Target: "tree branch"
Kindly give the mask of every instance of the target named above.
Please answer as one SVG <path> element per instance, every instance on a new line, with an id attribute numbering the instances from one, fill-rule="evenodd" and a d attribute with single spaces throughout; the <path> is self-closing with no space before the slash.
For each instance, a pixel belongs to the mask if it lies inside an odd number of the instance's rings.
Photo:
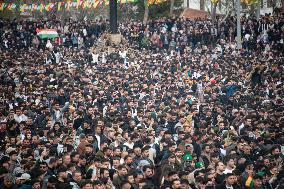
<path id="1" fill-rule="evenodd" d="M 223 22 L 225 22 L 228 17 L 231 13 L 233 9 L 233 7 L 229 7 L 229 8 L 225 16 L 218 24 L 219 27 Z"/>

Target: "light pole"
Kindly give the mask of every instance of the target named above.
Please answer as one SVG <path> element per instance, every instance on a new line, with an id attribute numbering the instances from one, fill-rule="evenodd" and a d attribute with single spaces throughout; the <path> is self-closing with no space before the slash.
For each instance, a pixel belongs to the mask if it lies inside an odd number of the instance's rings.
<path id="1" fill-rule="evenodd" d="M 242 48 L 241 41 L 241 29 L 240 14 L 240 0 L 236 0 L 237 16 L 237 49 L 241 49 Z"/>

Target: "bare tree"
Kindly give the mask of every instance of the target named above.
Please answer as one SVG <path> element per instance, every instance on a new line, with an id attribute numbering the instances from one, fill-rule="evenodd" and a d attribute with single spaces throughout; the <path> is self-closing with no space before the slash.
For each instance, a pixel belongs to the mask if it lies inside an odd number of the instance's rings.
<path id="1" fill-rule="evenodd" d="M 218 26 L 219 26 L 226 21 L 229 16 L 231 15 L 234 10 L 234 1 L 227 0 L 226 3 L 225 7 L 226 5 L 226 10 L 225 15 L 222 19 L 222 20 L 218 22 Z"/>

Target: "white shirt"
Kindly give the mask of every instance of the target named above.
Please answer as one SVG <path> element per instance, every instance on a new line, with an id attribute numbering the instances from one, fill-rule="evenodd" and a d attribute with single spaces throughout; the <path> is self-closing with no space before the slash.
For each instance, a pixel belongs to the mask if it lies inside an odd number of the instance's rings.
<path id="1" fill-rule="evenodd" d="M 99 63 L 98 62 L 99 55 L 97 54 L 92 53 L 92 57 L 93 61 L 91 62 L 95 63 Z"/>
<path id="2" fill-rule="evenodd" d="M 102 62 L 103 64 L 106 63 L 106 55 L 104 53 L 102 56 Z"/>
<path id="3" fill-rule="evenodd" d="M 223 173 L 225 174 L 229 173 L 233 173 L 233 168 L 232 170 L 227 168 L 226 168 Z"/>
<path id="4" fill-rule="evenodd" d="M 123 144 L 131 149 L 133 149 L 134 145 L 133 141 L 132 143 L 126 142 Z"/>
<path id="5" fill-rule="evenodd" d="M 233 186 L 227 186 L 226 184 L 226 189 L 234 189 Z"/>
<path id="6" fill-rule="evenodd" d="M 98 142 L 98 147 L 100 151 L 100 144 L 101 140 L 99 135 L 95 134 L 95 136 Z"/>
<path id="7" fill-rule="evenodd" d="M 245 126 L 243 122 L 239 127 L 238 129 L 239 135 L 241 131 Z"/>
<path id="8" fill-rule="evenodd" d="M 49 42 L 47 42 L 46 47 L 47 48 L 51 49 L 52 47 L 53 49 L 53 45 Z"/>
<path id="9" fill-rule="evenodd" d="M 14 117 L 15 121 L 19 123 L 23 121 L 27 121 L 28 117 L 27 119 L 27 115 L 26 117 L 24 114 L 22 114 L 19 116 L 16 114 L 14 114 Z"/>
<path id="10" fill-rule="evenodd" d="M 126 57 L 127 52 L 125 51 L 121 52 L 119 52 L 119 54 L 124 60 Z"/>
<path id="11" fill-rule="evenodd" d="M 61 57 L 62 57 L 61 53 L 57 52 L 56 54 L 55 52 L 55 57 L 57 65 L 59 62 Z"/>
<path id="12" fill-rule="evenodd" d="M 83 32 L 84 36 L 87 36 L 87 30 L 85 29 L 83 29 Z"/>

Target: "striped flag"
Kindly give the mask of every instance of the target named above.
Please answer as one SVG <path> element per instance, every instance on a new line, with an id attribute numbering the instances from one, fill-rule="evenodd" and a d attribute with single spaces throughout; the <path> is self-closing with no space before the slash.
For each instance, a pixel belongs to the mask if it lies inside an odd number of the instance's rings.
<path id="1" fill-rule="evenodd" d="M 16 9 L 16 4 L 14 3 L 10 3 L 7 8 L 7 9 L 11 11 L 15 9 Z"/>
<path id="2" fill-rule="evenodd" d="M 50 3 L 46 5 L 45 8 L 46 11 L 51 11 L 53 8 L 55 4 L 54 3 Z"/>
<path id="3" fill-rule="evenodd" d="M 58 37 L 58 34 L 56 30 L 54 29 L 41 29 L 43 30 L 37 29 L 37 36 L 38 36 L 42 39 L 50 39 Z"/>

